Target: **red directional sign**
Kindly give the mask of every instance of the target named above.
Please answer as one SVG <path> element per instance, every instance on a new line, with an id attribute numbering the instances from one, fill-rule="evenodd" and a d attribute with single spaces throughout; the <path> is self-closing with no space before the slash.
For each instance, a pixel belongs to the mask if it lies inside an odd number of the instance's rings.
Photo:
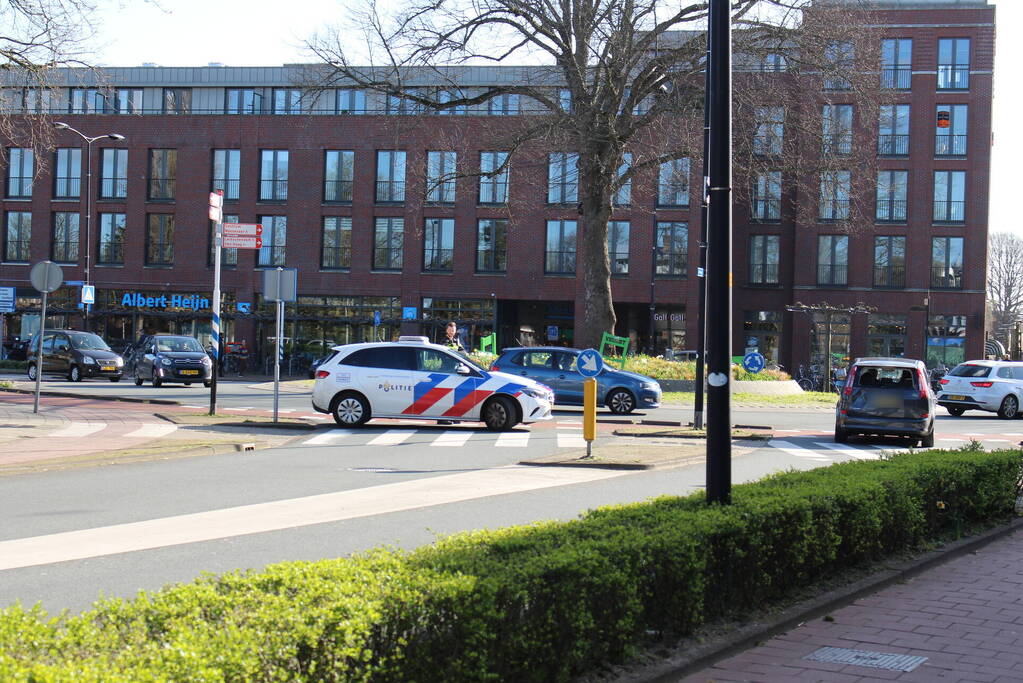
<path id="1" fill-rule="evenodd" d="M 261 235 L 263 230 L 261 224 L 234 223 L 223 223 L 223 234 L 225 238 L 230 236 L 235 237 L 253 237 Z"/>
<path id="2" fill-rule="evenodd" d="M 258 249 L 262 247 L 262 237 L 253 235 L 229 235 L 225 234 L 223 238 L 223 242 L 222 246 L 225 248 Z"/>

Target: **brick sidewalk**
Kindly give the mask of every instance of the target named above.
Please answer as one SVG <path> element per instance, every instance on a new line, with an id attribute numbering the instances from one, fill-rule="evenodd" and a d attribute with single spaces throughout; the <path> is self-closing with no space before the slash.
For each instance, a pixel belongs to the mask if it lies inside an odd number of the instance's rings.
<path id="1" fill-rule="evenodd" d="M 956 681 L 1014 683 L 1023 682 L 1023 531 L 1017 531 L 974 552 L 927 570 L 910 580 L 862 598 L 822 619 L 818 618 L 704 670 L 677 680 L 686 683 L 730 682 L 747 681 L 761 683 L 802 682 L 853 683 L 889 681 Z M 911 672 L 838 662 L 811 661 L 805 658 L 823 648 L 841 648 L 868 653 L 927 658 Z M 878 667 L 887 663 L 877 660 Z"/>

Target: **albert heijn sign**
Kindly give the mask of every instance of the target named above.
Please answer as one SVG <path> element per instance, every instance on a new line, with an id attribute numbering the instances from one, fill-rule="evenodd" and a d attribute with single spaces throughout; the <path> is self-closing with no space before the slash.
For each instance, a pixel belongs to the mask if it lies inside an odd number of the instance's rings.
<path id="1" fill-rule="evenodd" d="M 222 239 L 222 247 L 227 248 L 258 249 L 262 247 L 262 224 L 230 223 L 222 223 L 223 230 Z"/>

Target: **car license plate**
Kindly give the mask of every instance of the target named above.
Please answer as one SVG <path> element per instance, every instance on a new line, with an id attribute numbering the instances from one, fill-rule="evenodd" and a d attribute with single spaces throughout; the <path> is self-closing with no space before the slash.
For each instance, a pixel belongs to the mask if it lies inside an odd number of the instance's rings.
<path id="1" fill-rule="evenodd" d="M 901 407 L 902 403 L 902 399 L 901 396 L 894 396 L 881 394 L 874 397 L 873 403 L 876 408 L 894 408 Z"/>
<path id="2" fill-rule="evenodd" d="M 942 398 L 944 398 L 950 400 L 964 400 L 967 398 L 963 395 L 947 395 Z"/>
<path id="3" fill-rule="evenodd" d="M 196 370 L 182 370 L 179 374 L 186 375 L 198 375 L 200 371 Z"/>
<path id="4" fill-rule="evenodd" d="M 116 370 L 115 366 L 101 366 L 101 371 L 107 372 L 111 372 Z"/>

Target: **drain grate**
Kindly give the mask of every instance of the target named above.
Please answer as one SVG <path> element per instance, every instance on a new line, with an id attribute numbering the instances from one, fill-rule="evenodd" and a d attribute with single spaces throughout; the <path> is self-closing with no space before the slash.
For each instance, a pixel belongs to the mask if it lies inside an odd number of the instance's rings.
<path id="1" fill-rule="evenodd" d="M 346 468 L 350 471 L 357 472 L 382 473 L 392 473 L 400 471 L 394 468 L 380 467 L 352 467 Z"/>
<path id="2" fill-rule="evenodd" d="M 839 663 L 895 671 L 910 672 L 926 661 L 928 657 L 875 652 L 834 647 L 823 647 L 802 658 L 808 660 L 833 663 Z"/>

